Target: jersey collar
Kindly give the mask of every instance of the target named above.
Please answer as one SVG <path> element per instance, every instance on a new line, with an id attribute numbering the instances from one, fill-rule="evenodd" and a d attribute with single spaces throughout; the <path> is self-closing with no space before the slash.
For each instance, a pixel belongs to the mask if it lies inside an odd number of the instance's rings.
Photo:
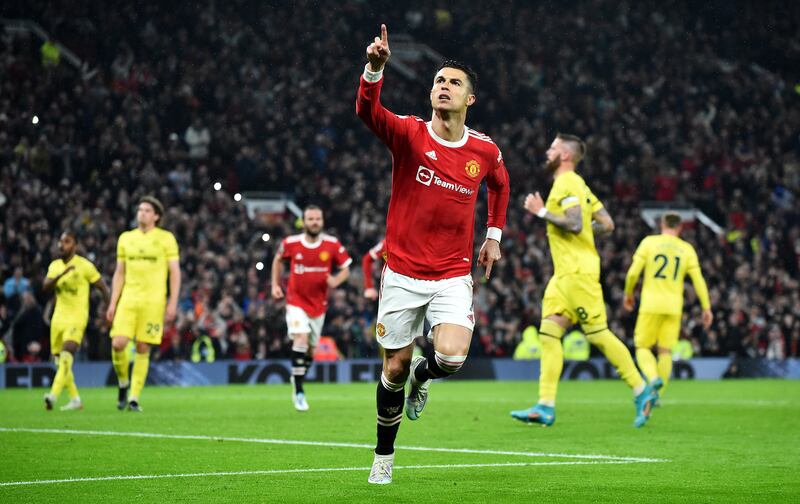
<path id="1" fill-rule="evenodd" d="M 432 127 L 432 122 L 428 121 L 426 124 L 429 135 L 438 143 L 442 145 L 447 147 L 456 148 L 461 147 L 465 145 L 469 138 L 468 132 L 469 128 L 465 126 L 464 128 L 463 137 L 459 140 L 454 142 L 443 139 L 436 134 Z"/>

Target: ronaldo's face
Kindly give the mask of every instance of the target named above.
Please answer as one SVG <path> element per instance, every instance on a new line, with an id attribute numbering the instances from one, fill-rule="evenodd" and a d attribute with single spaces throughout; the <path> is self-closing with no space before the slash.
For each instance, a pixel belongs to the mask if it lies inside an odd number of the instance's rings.
<path id="1" fill-rule="evenodd" d="M 472 92 L 468 77 L 464 71 L 453 68 L 446 67 L 439 70 L 434 78 L 434 82 L 430 95 L 431 105 L 434 110 L 451 112 L 460 111 L 465 111 L 467 107 L 473 104 L 475 100 L 475 96 Z"/>
<path id="2" fill-rule="evenodd" d="M 305 232 L 310 236 L 315 237 L 320 234 L 324 225 L 322 213 L 320 210 L 307 210 L 304 215 L 303 223 Z"/>
<path id="3" fill-rule="evenodd" d="M 158 215 L 155 211 L 155 209 L 150 203 L 144 202 L 139 204 L 137 212 L 137 221 L 140 226 L 147 227 L 155 225 L 158 219 Z"/>

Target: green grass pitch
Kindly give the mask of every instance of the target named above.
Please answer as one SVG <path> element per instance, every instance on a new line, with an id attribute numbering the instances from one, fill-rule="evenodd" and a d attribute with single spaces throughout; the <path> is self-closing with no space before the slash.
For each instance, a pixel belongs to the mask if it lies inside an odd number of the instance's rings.
<path id="1" fill-rule="evenodd" d="M 649 502 L 800 502 L 800 381 L 760 381 L 674 382 L 648 424 L 638 431 L 631 426 L 634 413 L 630 391 L 619 381 L 562 382 L 556 424 L 549 428 L 524 425 L 509 418 L 509 410 L 528 406 L 535 394 L 536 382 L 454 382 L 433 384 L 429 403 L 420 421 L 401 423 L 393 485 L 376 487 L 367 483 L 375 433 L 374 384 L 307 385 L 310 412 L 297 414 L 292 407 L 288 385 L 144 389 L 142 415 L 115 410 L 116 389 L 82 389 L 85 410 L 77 412 L 44 411 L 41 390 L 0 390 L 0 502 L 383 502 Z M 298 444 L 291 441 L 313 441 L 321 444 Z"/>

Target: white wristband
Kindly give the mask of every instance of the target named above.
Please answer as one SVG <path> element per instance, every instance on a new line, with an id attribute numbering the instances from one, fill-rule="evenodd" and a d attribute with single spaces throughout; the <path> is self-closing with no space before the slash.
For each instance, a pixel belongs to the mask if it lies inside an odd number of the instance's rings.
<path id="1" fill-rule="evenodd" d="M 488 227 L 487 230 L 486 239 L 490 239 L 495 240 L 501 243 L 502 231 L 500 228 L 495 227 Z"/>
<path id="2" fill-rule="evenodd" d="M 382 77 L 383 73 L 383 69 L 377 72 L 374 72 L 369 69 L 369 62 L 365 67 L 363 75 L 365 80 L 368 82 L 373 83 L 380 81 Z"/>
<path id="3" fill-rule="evenodd" d="M 536 214 L 538 217 L 544 219 L 545 217 L 548 213 L 547 209 L 543 207 L 543 208 L 540 209 Z"/>

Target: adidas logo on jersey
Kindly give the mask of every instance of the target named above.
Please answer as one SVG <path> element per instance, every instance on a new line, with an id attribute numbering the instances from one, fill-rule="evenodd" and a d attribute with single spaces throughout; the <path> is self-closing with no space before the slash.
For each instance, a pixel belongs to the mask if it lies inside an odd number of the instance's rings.
<path id="1" fill-rule="evenodd" d="M 438 160 L 437 156 L 435 151 L 430 151 L 425 153 L 426 155 L 427 156 L 433 160 Z"/>

